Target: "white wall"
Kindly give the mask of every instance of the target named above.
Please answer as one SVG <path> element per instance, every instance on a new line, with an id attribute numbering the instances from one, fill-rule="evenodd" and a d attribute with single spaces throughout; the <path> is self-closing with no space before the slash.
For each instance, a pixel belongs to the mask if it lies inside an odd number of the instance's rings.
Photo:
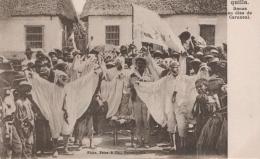
<path id="1" fill-rule="evenodd" d="M 108 25 L 119 25 L 120 31 L 120 41 L 119 45 L 123 45 L 130 44 L 132 41 L 132 20 L 131 16 L 89 16 L 89 20 L 88 35 L 88 40 L 89 42 L 92 35 L 93 37 L 93 41 L 91 42 L 91 46 L 102 45 L 106 44 L 105 43 L 105 26 Z"/>
<path id="2" fill-rule="evenodd" d="M 223 42 L 227 43 L 227 20 L 226 15 L 205 16 L 201 15 L 174 15 L 172 16 L 163 17 L 170 25 L 174 33 L 178 35 L 182 32 L 187 30 L 194 34 L 200 35 L 200 24 L 212 24 L 216 25 L 215 36 L 215 45 L 220 46 Z M 89 16 L 89 24 L 88 22 L 89 27 L 88 31 L 89 35 L 88 37 L 90 42 L 90 37 L 93 36 L 93 40 L 91 44 L 92 46 L 105 44 L 105 25 L 120 25 L 120 45 L 126 44 L 130 44 L 132 40 L 132 23 L 131 16 Z"/>
<path id="3" fill-rule="evenodd" d="M 45 51 L 49 51 L 54 48 L 62 49 L 62 25 L 60 19 L 57 17 L 44 17 L 40 16 L 38 17 L 13 17 L 6 19 L 0 19 L 0 53 L 3 52 L 22 52 L 26 49 L 25 40 L 25 25 L 43 25 L 44 27 L 44 42 L 43 46 Z"/>
<path id="4" fill-rule="evenodd" d="M 173 16 L 163 17 L 170 25 L 173 31 L 176 35 L 178 35 L 184 31 L 188 30 L 190 32 L 193 34 L 201 35 L 200 34 L 200 24 L 212 24 L 216 26 L 215 35 L 215 45 L 220 46 L 221 46 L 223 42 L 227 43 L 227 20 L 226 15 L 209 16 L 197 15 L 175 15 Z"/>

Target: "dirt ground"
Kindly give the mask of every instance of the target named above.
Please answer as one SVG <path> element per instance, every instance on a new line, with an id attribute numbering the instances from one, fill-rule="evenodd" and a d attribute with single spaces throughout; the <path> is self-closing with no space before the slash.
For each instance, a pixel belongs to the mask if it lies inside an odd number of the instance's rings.
<path id="1" fill-rule="evenodd" d="M 69 149 L 74 155 L 63 155 L 61 152 L 58 158 L 72 158 L 79 159 L 83 158 L 94 159 L 108 159 L 106 158 L 113 159 L 169 159 L 192 159 L 197 158 L 201 159 L 203 157 L 198 157 L 195 153 L 191 154 L 178 154 L 175 152 L 169 152 L 170 146 L 168 142 L 163 142 L 162 138 L 160 138 L 160 134 L 151 137 L 152 142 L 151 143 L 152 147 L 148 148 L 136 148 L 134 143 L 134 147 L 131 146 L 130 135 L 126 132 L 120 132 L 118 137 L 118 141 L 117 145 L 113 145 L 113 137 L 112 133 L 107 133 L 101 136 L 94 136 L 93 141 L 94 148 L 89 148 L 89 139 L 87 138 L 83 139 L 84 146 L 79 150 L 78 146 L 71 143 L 69 145 Z M 43 159 L 52 158 L 51 153 L 47 153 L 38 156 L 38 159 Z M 208 156 L 204 158 L 220 159 L 225 158 L 224 156 Z M 60 147 L 60 151 L 62 151 L 62 147 Z"/>

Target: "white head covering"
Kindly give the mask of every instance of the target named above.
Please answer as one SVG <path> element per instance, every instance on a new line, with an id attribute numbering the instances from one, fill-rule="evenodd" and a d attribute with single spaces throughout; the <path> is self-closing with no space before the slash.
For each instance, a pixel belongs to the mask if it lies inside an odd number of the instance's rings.
<path id="1" fill-rule="evenodd" d="M 197 74 L 199 77 L 200 78 L 202 78 L 209 79 L 210 75 L 209 74 L 210 69 L 207 65 L 206 63 L 202 63 L 200 66 L 200 67 Z"/>

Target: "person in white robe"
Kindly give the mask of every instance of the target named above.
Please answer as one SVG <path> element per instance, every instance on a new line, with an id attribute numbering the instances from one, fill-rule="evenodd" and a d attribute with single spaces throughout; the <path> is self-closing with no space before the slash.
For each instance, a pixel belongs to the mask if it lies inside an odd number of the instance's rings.
<path id="1" fill-rule="evenodd" d="M 62 83 L 59 79 L 57 84 L 48 82 L 47 80 L 41 78 L 38 74 L 34 73 L 33 74 L 32 78 L 28 78 L 28 79 L 32 85 L 32 94 L 33 98 L 39 107 L 42 113 L 49 122 L 53 140 L 54 142 L 54 157 L 57 157 L 58 153 L 56 147 L 57 149 L 57 140 L 61 132 L 67 138 L 72 132 L 76 121 L 88 108 L 95 91 L 98 83 L 99 74 L 93 70 L 90 73 L 72 82 L 68 83 Z M 65 153 L 67 148 L 65 144 Z M 59 86 L 57 85 L 59 82 Z"/>
<path id="2" fill-rule="evenodd" d="M 185 140 L 186 134 L 187 124 L 191 115 L 191 111 L 197 95 L 195 87 L 195 83 L 196 79 L 201 78 L 206 78 L 208 75 L 208 69 L 204 64 L 199 70 L 198 74 L 193 76 L 181 75 L 179 73 L 179 63 L 175 61 L 170 63 L 168 74 L 164 77 L 157 81 L 153 82 L 140 82 L 135 85 L 135 89 L 138 95 L 145 104 L 146 104 L 149 111 L 157 123 L 164 127 L 167 123 L 167 129 L 171 134 L 175 134 L 177 129 L 179 135 L 181 139 L 181 148 L 185 148 Z M 173 149 L 176 149 L 175 143 L 173 143 Z"/>
<path id="3" fill-rule="evenodd" d="M 150 134 L 149 136 L 150 131 L 149 122 L 149 114 L 148 109 L 146 105 L 139 96 L 139 95 L 140 94 L 136 93 L 135 86 L 139 81 L 146 82 L 153 81 L 153 79 L 151 75 L 148 71 L 147 65 L 148 63 L 146 59 L 140 55 L 141 56 L 136 57 L 134 63 L 135 67 L 134 71 L 130 76 L 131 97 L 131 101 L 133 106 L 133 113 L 136 125 L 136 134 L 138 142 L 138 147 L 149 147 L 150 142 L 149 140 Z"/>

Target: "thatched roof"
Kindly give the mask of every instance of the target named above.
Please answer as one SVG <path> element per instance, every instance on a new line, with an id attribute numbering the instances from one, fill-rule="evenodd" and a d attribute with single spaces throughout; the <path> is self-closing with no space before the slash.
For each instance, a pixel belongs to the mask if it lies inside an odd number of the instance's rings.
<path id="1" fill-rule="evenodd" d="M 70 1 L 72 0 L 0 0 L 0 17 L 21 16 L 58 16 L 66 18 L 70 20 L 74 20 L 76 16 L 76 12 L 72 2 Z"/>
<path id="2" fill-rule="evenodd" d="M 13 9 L 16 7 L 18 0 L 0 0 L 0 18 L 5 18 L 11 16 Z"/>
<path id="3" fill-rule="evenodd" d="M 86 0 L 86 2 L 82 13 L 81 16 L 82 20 L 88 16 L 95 15 L 132 15 L 132 11 L 131 6 L 132 3 L 135 4 L 142 6 L 155 11 L 161 15 L 187 14 L 226 14 L 227 12 L 227 0 Z"/>

